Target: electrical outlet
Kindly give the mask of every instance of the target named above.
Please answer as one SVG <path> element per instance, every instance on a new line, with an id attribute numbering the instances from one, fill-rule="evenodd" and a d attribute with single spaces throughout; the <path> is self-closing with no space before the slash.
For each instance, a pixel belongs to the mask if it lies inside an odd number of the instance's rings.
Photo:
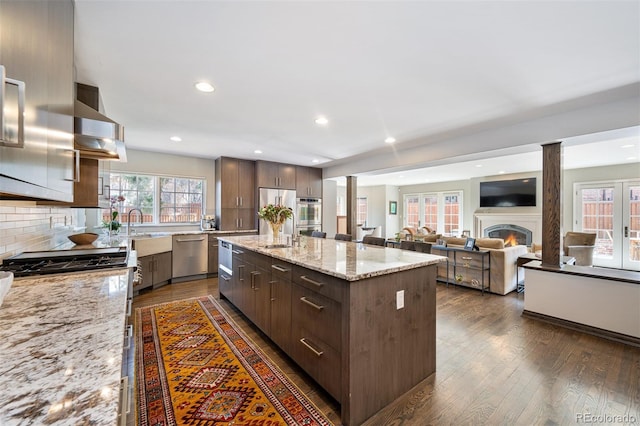
<path id="1" fill-rule="evenodd" d="M 404 290 L 399 290 L 401 291 L 397 291 L 396 296 L 396 309 L 398 310 L 404 308 Z"/>

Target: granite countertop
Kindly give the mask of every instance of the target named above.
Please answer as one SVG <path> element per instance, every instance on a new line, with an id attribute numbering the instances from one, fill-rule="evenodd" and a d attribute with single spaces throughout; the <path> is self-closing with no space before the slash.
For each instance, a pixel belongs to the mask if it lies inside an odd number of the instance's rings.
<path id="1" fill-rule="evenodd" d="M 446 260 L 446 257 L 393 248 L 367 245 L 360 243 L 309 237 L 300 237 L 300 245 L 295 247 L 281 248 L 266 248 L 266 246 L 273 243 L 272 237 L 264 235 L 219 237 L 219 239 L 249 250 L 263 254 L 349 281 L 355 281 L 375 276 L 383 275 L 439 263 Z"/>
<path id="2" fill-rule="evenodd" d="M 117 421 L 128 282 L 130 269 L 120 268 L 88 273 L 75 273 L 22 278 L 15 280 L 0 309 L 0 415 L 0 425 L 63 424 L 115 425 Z"/>

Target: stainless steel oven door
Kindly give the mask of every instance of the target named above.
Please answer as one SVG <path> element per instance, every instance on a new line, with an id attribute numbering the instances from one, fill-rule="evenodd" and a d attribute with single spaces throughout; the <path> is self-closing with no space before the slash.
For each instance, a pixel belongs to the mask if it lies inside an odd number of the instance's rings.
<path id="1" fill-rule="evenodd" d="M 312 198 L 297 198 L 297 214 L 296 216 L 298 228 L 303 228 L 311 226 L 320 226 L 322 223 L 322 204 L 320 199 Z"/>

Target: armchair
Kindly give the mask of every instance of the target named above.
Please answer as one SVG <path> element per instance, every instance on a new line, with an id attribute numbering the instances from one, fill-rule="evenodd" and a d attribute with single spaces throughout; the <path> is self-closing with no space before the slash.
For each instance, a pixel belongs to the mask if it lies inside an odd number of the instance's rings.
<path id="1" fill-rule="evenodd" d="M 563 247 L 564 255 L 576 258 L 575 265 L 584 266 L 593 266 L 593 253 L 595 248 L 596 234 L 594 233 L 572 232 L 567 232 L 563 239 Z"/>

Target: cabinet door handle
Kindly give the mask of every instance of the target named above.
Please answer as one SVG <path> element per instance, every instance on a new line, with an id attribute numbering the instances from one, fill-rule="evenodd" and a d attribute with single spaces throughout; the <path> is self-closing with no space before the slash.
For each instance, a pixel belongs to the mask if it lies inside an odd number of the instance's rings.
<path id="1" fill-rule="evenodd" d="M 230 278 L 224 275 L 221 275 L 222 279 L 225 281 L 230 281 Z"/>
<path id="2" fill-rule="evenodd" d="M 279 281 L 269 281 L 270 289 L 270 301 L 272 302 L 276 300 L 277 299 L 273 297 L 273 285 L 277 283 Z"/>
<path id="3" fill-rule="evenodd" d="M 73 178 L 71 179 L 63 179 L 66 181 L 70 181 L 78 183 L 80 182 L 80 151 L 76 149 L 72 149 L 68 150 L 64 150 L 67 152 L 71 152 L 73 156 L 74 162 L 74 169 Z"/>
<path id="4" fill-rule="evenodd" d="M 3 146 L 17 148 L 24 148 L 24 123 L 25 101 L 25 82 L 6 77 L 5 67 L 0 65 L 0 146 Z M 9 140 L 5 134 L 5 127 L 4 106 L 6 98 L 6 84 L 11 84 L 17 86 L 18 90 L 18 113 L 17 117 L 18 123 L 17 136 L 16 140 Z"/>
<path id="5" fill-rule="evenodd" d="M 278 265 L 272 265 L 271 267 L 276 270 L 280 272 L 289 272 L 289 269 L 284 268 Z"/>
<path id="6" fill-rule="evenodd" d="M 244 281 L 243 273 L 245 265 L 238 265 L 239 279 L 239 281 Z"/>
<path id="7" fill-rule="evenodd" d="M 306 342 L 306 338 L 301 338 L 300 341 L 303 345 L 313 352 L 315 355 L 319 357 L 323 355 L 323 351 L 319 351 Z"/>
<path id="8" fill-rule="evenodd" d="M 124 349 L 128 349 L 127 350 L 131 348 L 131 343 L 133 335 L 133 325 L 128 325 L 126 328 L 126 342 L 128 342 L 124 345 Z"/>
<path id="9" fill-rule="evenodd" d="M 308 276 L 300 276 L 300 279 L 304 281 L 314 285 L 320 288 L 324 286 L 324 283 L 316 281 L 307 277 Z"/>
<path id="10" fill-rule="evenodd" d="M 241 195 L 239 198 L 240 203 L 239 206 L 243 206 L 243 198 Z"/>
<path id="11" fill-rule="evenodd" d="M 319 311 L 321 311 L 325 308 L 323 307 L 325 306 L 319 305 L 307 299 L 306 296 L 300 298 L 301 302 L 302 302 L 310 306 Z"/>

